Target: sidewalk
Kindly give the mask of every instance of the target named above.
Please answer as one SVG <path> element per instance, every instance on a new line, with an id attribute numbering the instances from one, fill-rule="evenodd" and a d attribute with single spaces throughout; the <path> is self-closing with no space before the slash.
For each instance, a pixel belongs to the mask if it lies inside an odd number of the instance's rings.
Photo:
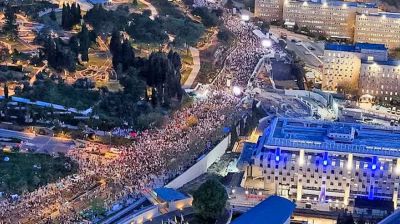
<path id="1" fill-rule="evenodd" d="M 193 67 L 191 72 L 185 82 L 183 86 L 184 89 L 188 89 L 191 88 L 199 72 L 200 68 L 200 63 L 199 50 L 196 48 L 190 47 L 189 49 L 191 53 L 193 60 Z"/>

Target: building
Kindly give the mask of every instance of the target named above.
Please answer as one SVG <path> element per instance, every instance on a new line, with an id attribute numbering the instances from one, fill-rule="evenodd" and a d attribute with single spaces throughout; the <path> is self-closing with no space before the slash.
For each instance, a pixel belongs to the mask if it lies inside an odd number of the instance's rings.
<path id="1" fill-rule="evenodd" d="M 384 44 L 390 49 L 400 48 L 400 13 L 393 13 L 381 12 L 379 13 L 361 14 L 357 14 L 356 18 L 355 29 L 355 35 L 354 40 L 357 42 L 363 42 Z"/>
<path id="2" fill-rule="evenodd" d="M 146 190 L 141 193 L 145 196 L 138 200 L 140 203 L 135 203 L 129 207 L 122 210 L 116 214 L 101 223 L 107 224 L 109 223 L 132 224 L 139 224 L 147 222 L 145 221 L 150 221 L 171 212 L 178 210 L 182 210 L 186 208 L 191 207 L 193 199 L 191 196 L 178 191 L 171 188 L 161 187 L 163 188 L 157 188 L 153 190 Z M 131 214 L 129 212 L 131 211 L 135 211 Z"/>
<path id="3" fill-rule="evenodd" d="M 400 61 L 385 61 L 379 62 L 371 61 L 367 61 L 363 60 L 361 65 L 360 78 L 360 94 L 365 95 L 370 95 L 374 97 L 376 101 L 390 101 L 395 100 L 400 103 Z"/>
<path id="4" fill-rule="evenodd" d="M 283 5 L 285 0 L 255 0 L 255 10 L 254 15 L 257 17 L 269 22 L 273 22 L 282 21 L 283 19 Z"/>
<path id="5" fill-rule="evenodd" d="M 339 208 L 347 208 L 357 216 L 359 211 L 371 211 L 355 207 L 359 204 L 367 205 L 360 199 L 375 200 L 388 204 L 392 203 L 395 209 L 399 201 L 400 163 L 400 130 L 379 126 L 373 126 L 354 123 L 344 123 L 282 118 L 276 118 L 271 121 L 269 127 L 264 130 L 263 134 L 253 146 L 253 151 L 249 165 L 245 169 L 245 179 L 242 183 L 242 187 L 266 190 L 296 201 L 297 207 L 326 211 L 330 211 Z M 389 212 L 386 207 L 382 210 L 386 216 Z M 378 214 L 372 212 L 368 215 Z"/>
<path id="6" fill-rule="evenodd" d="M 341 44 L 335 44 L 327 43 L 325 46 L 324 53 L 322 83 L 322 89 L 331 91 L 356 92 L 359 88 L 359 80 L 362 60 L 367 61 L 380 62 L 388 60 L 388 52 L 386 47 L 382 44 L 377 44 L 357 43 L 353 45 Z"/>
<path id="7" fill-rule="evenodd" d="M 400 102 L 400 61 L 391 60 L 388 55 L 388 50 L 384 44 L 379 44 L 357 43 L 353 45 L 339 44 L 328 44 L 325 45 L 322 81 L 322 89 L 332 91 L 338 91 L 348 93 L 352 93 L 360 95 L 369 95 L 380 101 L 391 101 L 395 99 Z"/>
<path id="8" fill-rule="evenodd" d="M 248 211 L 232 221 L 232 224 L 265 224 L 267 219 L 269 224 L 290 224 L 291 215 L 292 215 L 295 209 L 296 205 L 291 201 L 287 199 L 277 196 L 273 195 L 264 200 Z"/>
<path id="9" fill-rule="evenodd" d="M 349 40 L 353 40 L 355 22 L 357 13 L 369 13 L 378 12 L 377 4 L 336 1 L 288 1 L 284 3 L 283 12 L 283 19 L 286 25 L 291 26 L 295 24 L 299 27 L 307 27 L 308 30 L 313 33 L 317 33 L 332 38 Z"/>

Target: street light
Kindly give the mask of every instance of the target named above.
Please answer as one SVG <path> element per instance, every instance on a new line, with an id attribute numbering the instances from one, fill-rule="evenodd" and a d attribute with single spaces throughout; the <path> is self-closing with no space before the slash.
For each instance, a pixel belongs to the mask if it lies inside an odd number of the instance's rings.
<path id="1" fill-rule="evenodd" d="M 250 20 L 250 16 L 245 14 L 242 14 L 241 17 L 242 20 L 246 22 Z"/>
<path id="2" fill-rule="evenodd" d="M 261 42 L 262 47 L 266 48 L 270 48 L 272 45 L 272 43 L 270 39 L 263 39 Z"/>
<path id="3" fill-rule="evenodd" d="M 236 96 L 240 96 L 242 92 L 242 89 L 238 86 L 234 86 L 232 90 L 233 94 Z"/>

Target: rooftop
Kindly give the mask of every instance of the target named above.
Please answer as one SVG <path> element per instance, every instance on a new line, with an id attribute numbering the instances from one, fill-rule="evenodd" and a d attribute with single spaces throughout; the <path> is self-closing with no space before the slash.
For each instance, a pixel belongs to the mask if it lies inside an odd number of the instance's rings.
<path id="1" fill-rule="evenodd" d="M 294 203 L 287 199 L 274 195 L 269 197 L 233 221 L 232 224 L 250 224 L 248 223 L 257 224 L 265 224 L 267 219 L 269 224 L 282 224 L 286 222 L 291 216 L 296 206 Z"/>
<path id="2" fill-rule="evenodd" d="M 380 61 L 374 61 L 362 60 L 362 64 L 373 64 L 371 65 L 375 64 L 378 65 L 395 66 L 400 66 L 400 60 L 396 60 Z"/>
<path id="3" fill-rule="evenodd" d="M 171 188 L 161 187 L 163 188 L 158 188 L 154 189 L 155 194 L 156 192 L 157 197 L 162 199 L 162 200 L 170 202 L 171 201 L 176 201 L 184 199 L 188 197 L 184 194 Z"/>
<path id="4" fill-rule="evenodd" d="M 377 8 L 377 4 L 375 3 L 364 3 L 354 2 L 336 1 L 327 1 L 326 4 L 326 6 L 338 7 L 342 7 L 344 6 L 354 8 Z M 325 3 L 321 1 L 323 0 L 312 1 L 302 0 L 295 0 L 291 2 L 301 2 L 301 3 L 305 2 L 310 5 L 321 5 Z"/>
<path id="5" fill-rule="evenodd" d="M 330 43 L 326 43 L 325 46 L 325 50 L 339 51 L 352 52 L 361 52 L 361 50 L 378 50 L 387 51 L 387 49 L 384 44 L 380 44 L 362 43 L 357 43 L 353 45 L 351 44 L 344 44 Z"/>
<path id="6" fill-rule="evenodd" d="M 400 19 L 400 13 L 383 12 L 378 12 L 380 13 L 371 13 L 366 16 L 370 16 L 383 17 L 389 18 Z"/>
<path id="7" fill-rule="evenodd" d="M 260 149 L 264 146 L 287 147 L 337 152 L 362 154 L 379 156 L 400 157 L 400 129 L 379 126 L 365 125 L 357 123 L 328 122 L 324 121 L 284 118 L 275 118 L 267 129 L 265 129 L 263 135 L 259 140 L 258 149 Z M 340 136 L 337 138 L 327 137 L 333 130 L 348 130 L 354 128 L 354 135 L 352 135 L 352 139 L 344 141 Z"/>

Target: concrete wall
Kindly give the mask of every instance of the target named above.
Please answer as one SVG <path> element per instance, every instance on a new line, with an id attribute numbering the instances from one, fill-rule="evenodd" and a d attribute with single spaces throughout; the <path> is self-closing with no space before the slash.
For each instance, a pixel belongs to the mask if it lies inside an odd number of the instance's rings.
<path id="1" fill-rule="evenodd" d="M 292 96 L 301 97 L 305 97 L 310 98 L 321 103 L 322 104 L 326 107 L 328 106 L 328 102 L 324 97 L 319 94 L 313 92 L 301 90 L 285 90 L 285 95 Z"/>
<path id="2" fill-rule="evenodd" d="M 153 218 L 158 216 L 160 215 L 158 207 L 159 206 L 153 205 L 138 212 L 132 216 L 128 216 L 128 217 L 122 220 L 118 221 L 118 223 L 123 224 L 137 224 L 142 223 L 148 220 L 152 220 Z"/>
<path id="3" fill-rule="evenodd" d="M 181 187 L 185 184 L 189 182 L 198 177 L 207 171 L 208 168 L 224 154 L 228 147 L 230 142 L 230 134 L 226 137 L 205 156 L 199 161 L 187 170 L 182 174 L 173 180 L 164 187 L 167 187 L 177 189 Z"/>

